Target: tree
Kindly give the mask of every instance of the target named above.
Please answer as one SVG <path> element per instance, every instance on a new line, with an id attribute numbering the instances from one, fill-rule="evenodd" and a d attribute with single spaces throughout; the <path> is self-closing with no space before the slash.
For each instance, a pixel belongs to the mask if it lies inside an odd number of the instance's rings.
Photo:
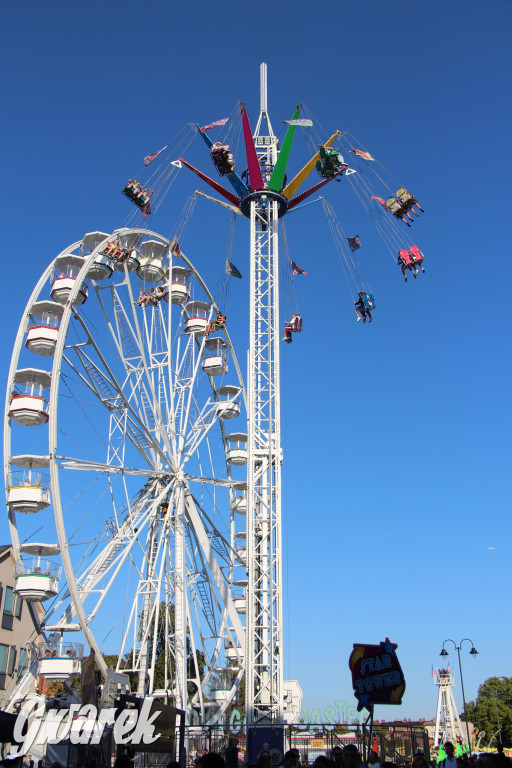
<path id="1" fill-rule="evenodd" d="M 165 688 L 165 638 L 166 610 L 164 601 L 160 605 L 158 624 L 156 636 L 149 641 L 149 652 L 151 655 L 153 648 L 153 643 L 156 642 L 154 682 L 154 689 Z M 188 675 L 189 681 L 187 685 L 189 697 L 197 690 L 192 680 L 196 675 L 195 665 L 193 659 L 192 648 L 189 636 L 187 634 L 187 659 Z M 169 681 L 171 685 L 174 677 L 175 669 L 175 661 L 170 653 L 167 660 Z M 168 631 L 171 636 L 174 631 L 174 606 L 170 605 L 167 610 L 168 612 Z M 204 673 L 205 663 L 204 653 L 197 651 L 197 661 L 200 677 Z"/>
<path id="2" fill-rule="evenodd" d="M 165 603 L 161 601 L 160 606 L 157 630 L 155 635 L 151 636 L 148 641 L 148 655 L 151 659 L 154 645 L 156 645 L 155 654 L 154 689 L 165 689 L 165 636 L 166 628 L 165 613 L 166 609 Z M 138 674 L 132 671 L 128 671 L 131 667 L 133 651 L 129 651 L 121 661 L 119 667 L 120 671 L 129 674 L 131 691 L 136 693 L 138 682 Z M 187 637 L 188 680 L 188 693 L 191 697 L 196 690 L 195 684 L 191 681 L 196 675 L 196 670 L 191 649 L 190 637 Z M 175 671 L 175 662 L 170 652 L 167 659 L 168 686 L 172 688 Z M 168 631 L 171 636 L 174 631 L 174 606 L 171 605 L 168 609 Z M 197 651 L 196 656 L 200 676 L 203 675 L 206 664 L 203 652 Z M 117 665 L 119 657 L 115 655 L 104 655 L 104 659 L 108 668 L 114 669 Z"/>
<path id="3" fill-rule="evenodd" d="M 500 729 L 503 746 L 512 747 L 512 677 L 490 677 L 479 687 L 476 701 L 467 703 L 466 711 L 467 719 L 475 725 L 480 731 L 484 730 L 486 734 L 485 743 L 489 742 L 492 736 Z M 499 734 L 495 740 L 494 745 L 499 739 Z"/>

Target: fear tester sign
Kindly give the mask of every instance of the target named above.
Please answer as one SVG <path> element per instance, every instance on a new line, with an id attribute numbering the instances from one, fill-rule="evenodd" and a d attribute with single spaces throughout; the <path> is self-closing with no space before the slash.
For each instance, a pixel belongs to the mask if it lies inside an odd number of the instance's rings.
<path id="1" fill-rule="evenodd" d="M 352 673 L 352 682 L 355 695 L 358 701 L 358 711 L 366 707 L 370 712 L 375 704 L 400 704 L 405 690 L 405 682 L 402 670 L 395 651 L 398 646 L 387 638 L 378 645 L 355 644 L 348 663 Z"/>

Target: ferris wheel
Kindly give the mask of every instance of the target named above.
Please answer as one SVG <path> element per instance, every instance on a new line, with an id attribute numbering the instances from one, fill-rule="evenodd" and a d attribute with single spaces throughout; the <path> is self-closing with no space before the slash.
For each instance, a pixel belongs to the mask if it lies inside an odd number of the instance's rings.
<path id="1" fill-rule="evenodd" d="M 245 554 L 246 471 L 245 394 L 241 373 L 224 323 L 215 322 L 217 307 L 200 274 L 176 243 L 146 229 L 123 228 L 111 234 L 92 231 L 60 253 L 40 276 L 26 307 L 13 350 L 6 400 L 4 446 L 8 515 L 16 562 L 15 593 L 26 601 L 45 601 L 46 644 L 40 645 L 9 701 L 10 709 L 26 695 L 37 676 L 44 681 L 68 681 L 79 673 L 84 643 L 91 649 L 105 679 L 109 667 L 129 677 L 134 693 L 168 697 L 193 720 L 194 712 L 202 723 L 215 722 L 236 699 L 244 672 L 246 559 Z"/>

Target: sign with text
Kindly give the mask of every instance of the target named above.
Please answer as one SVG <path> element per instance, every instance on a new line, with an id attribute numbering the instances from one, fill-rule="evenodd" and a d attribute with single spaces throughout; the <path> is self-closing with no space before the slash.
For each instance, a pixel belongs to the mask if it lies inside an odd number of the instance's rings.
<path id="1" fill-rule="evenodd" d="M 360 644 L 354 644 L 349 660 L 349 665 L 352 675 L 352 682 L 355 695 L 358 701 L 357 711 L 365 708 L 370 712 L 375 704 L 400 704 L 405 690 L 405 679 L 396 652 L 397 645 L 388 639 L 378 645 Z"/>

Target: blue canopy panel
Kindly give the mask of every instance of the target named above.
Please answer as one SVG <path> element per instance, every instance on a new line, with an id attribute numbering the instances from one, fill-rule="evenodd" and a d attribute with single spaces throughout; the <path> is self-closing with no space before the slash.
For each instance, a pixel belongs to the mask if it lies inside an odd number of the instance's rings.
<path id="1" fill-rule="evenodd" d="M 241 197 L 248 195 L 250 190 L 244 183 L 240 177 L 236 172 L 226 174 L 226 177 L 229 181 L 237 194 Z M 197 128 L 199 133 L 202 137 L 206 144 L 209 149 L 213 146 L 213 142 L 206 132 L 201 132 L 199 124 L 196 123 Z"/>

